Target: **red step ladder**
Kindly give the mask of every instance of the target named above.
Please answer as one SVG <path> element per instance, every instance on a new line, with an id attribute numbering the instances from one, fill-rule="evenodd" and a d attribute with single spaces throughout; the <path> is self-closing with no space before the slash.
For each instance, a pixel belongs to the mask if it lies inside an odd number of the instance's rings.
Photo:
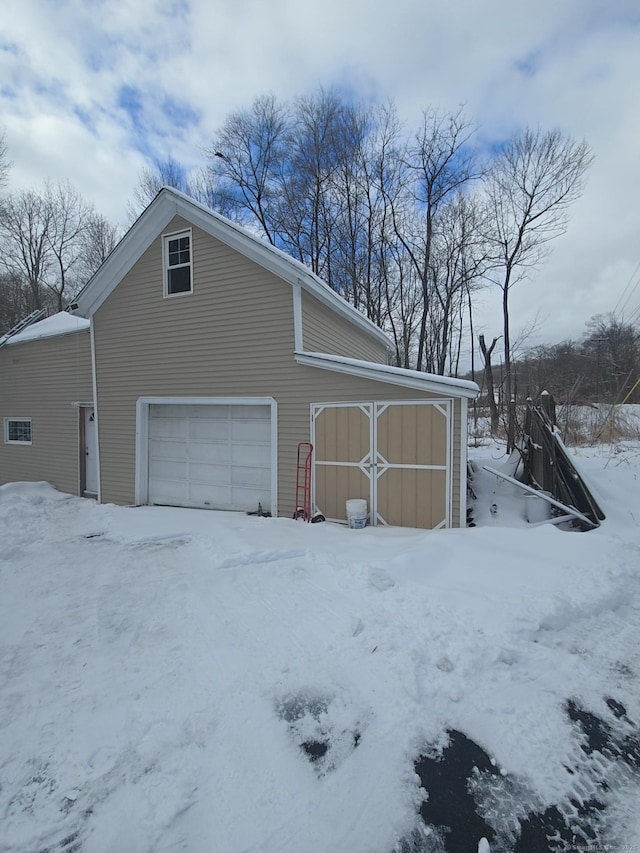
<path id="1" fill-rule="evenodd" d="M 311 520 L 311 466 L 313 449 L 313 445 L 309 442 L 299 442 L 297 448 L 296 483 L 295 509 L 293 516 L 294 520 L 302 520 L 308 522 Z"/>

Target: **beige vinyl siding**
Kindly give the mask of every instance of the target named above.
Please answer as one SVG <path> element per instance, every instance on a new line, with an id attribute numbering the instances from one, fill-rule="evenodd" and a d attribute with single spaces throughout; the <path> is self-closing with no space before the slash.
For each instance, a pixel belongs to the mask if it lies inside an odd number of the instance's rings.
<path id="1" fill-rule="evenodd" d="M 135 434 L 136 402 L 140 396 L 272 396 L 271 387 L 286 364 L 293 365 L 294 342 L 292 286 L 195 227 L 193 233 L 193 294 L 162 298 L 162 238 L 157 239 L 94 315 L 102 500 L 128 504 L 134 501 Z M 189 226 L 177 217 L 164 234 Z"/>
<path id="2" fill-rule="evenodd" d="M 4 417 L 19 417 L 32 418 L 32 445 L 4 444 L 4 430 L 0 445 L 0 482 L 27 481 L 47 481 L 62 491 L 78 495 L 80 476 L 79 421 L 80 411 L 72 403 L 93 401 L 89 332 L 78 333 L 7 345 L 0 349 L 0 424 L 4 426 Z"/>
<path id="3" fill-rule="evenodd" d="M 330 309 L 309 293 L 302 291 L 303 347 L 306 352 L 320 352 L 387 364 L 387 347 L 353 323 Z"/>
<path id="4" fill-rule="evenodd" d="M 193 258 L 194 294 L 162 299 L 162 238 L 157 239 L 94 315 L 102 500 L 126 505 L 135 501 L 136 400 L 142 396 L 273 397 L 278 405 L 278 514 L 291 516 L 294 509 L 297 442 L 310 440 L 310 403 L 327 401 L 420 399 L 436 397 L 390 384 L 353 377 L 331 371 L 299 366 L 295 361 L 292 286 L 195 227 L 193 231 Z M 351 342 L 348 354 L 371 360 L 376 354 L 375 340 L 369 348 L 355 351 Z M 358 340 L 358 330 L 336 317 L 346 341 Z M 176 217 L 164 234 L 187 227 L 184 221 Z M 453 480 L 454 495 L 459 492 L 459 468 L 456 461 Z M 322 345 L 323 351 L 340 352 Z"/>

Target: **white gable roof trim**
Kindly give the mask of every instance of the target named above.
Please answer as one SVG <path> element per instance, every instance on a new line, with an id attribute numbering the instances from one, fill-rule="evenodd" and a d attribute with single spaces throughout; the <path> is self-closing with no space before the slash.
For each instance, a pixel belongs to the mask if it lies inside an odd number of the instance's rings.
<path id="1" fill-rule="evenodd" d="M 89 317 L 101 306 L 121 280 L 174 217 L 178 215 L 292 285 L 300 284 L 303 289 L 389 348 L 390 342 L 386 334 L 332 289 L 303 264 L 244 228 L 234 223 L 173 188 L 163 187 L 77 297 L 78 312 Z"/>
<path id="2" fill-rule="evenodd" d="M 296 361 L 300 365 L 339 372 L 372 380 L 406 387 L 422 391 L 459 398 L 474 399 L 478 396 L 480 389 L 475 382 L 432 374 L 324 353 L 301 352 L 295 354 Z"/>
<path id="3" fill-rule="evenodd" d="M 136 221 L 108 256 L 100 267 L 76 297 L 73 310 L 86 317 L 91 317 L 106 300 L 127 273 L 135 264 L 177 213 L 176 205 L 171 203 L 156 207 L 151 211 L 154 201 Z M 147 212 L 152 213 L 149 217 L 144 216 Z"/>

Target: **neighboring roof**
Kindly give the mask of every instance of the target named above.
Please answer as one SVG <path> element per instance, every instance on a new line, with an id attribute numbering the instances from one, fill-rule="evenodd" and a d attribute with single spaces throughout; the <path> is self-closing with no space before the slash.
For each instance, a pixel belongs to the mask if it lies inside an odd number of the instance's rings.
<path id="1" fill-rule="evenodd" d="M 84 316 L 91 316 L 101 305 L 151 244 L 176 215 L 180 216 L 240 253 L 293 285 L 298 284 L 330 308 L 349 320 L 389 348 L 391 342 L 384 332 L 339 295 L 303 264 L 263 240 L 259 236 L 236 224 L 173 188 L 163 187 L 76 298 L 77 311 Z"/>
<path id="2" fill-rule="evenodd" d="M 60 312 L 49 317 L 34 323 L 12 336 L 4 344 L 11 345 L 39 339 L 72 334 L 83 331 L 89 331 L 90 321 L 82 317 L 73 316 L 66 312 Z"/>
<path id="3" fill-rule="evenodd" d="M 447 377 L 423 372 L 323 353 L 300 352 L 295 354 L 296 361 L 301 365 L 334 371 L 382 382 L 412 388 L 426 392 L 464 398 L 475 399 L 479 392 L 479 387 L 475 382 Z"/>

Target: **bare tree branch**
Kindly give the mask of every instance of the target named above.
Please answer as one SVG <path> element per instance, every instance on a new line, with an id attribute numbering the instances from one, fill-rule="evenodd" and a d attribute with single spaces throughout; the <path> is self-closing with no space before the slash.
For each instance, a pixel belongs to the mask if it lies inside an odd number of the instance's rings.
<path id="1" fill-rule="evenodd" d="M 502 291 L 503 333 L 506 401 L 511 402 L 513 389 L 511 368 L 512 354 L 509 309 L 509 296 L 511 288 L 525 277 L 528 270 L 538 266 L 548 251 L 548 244 L 566 231 L 569 207 L 582 194 L 586 172 L 593 158 L 585 141 L 577 142 L 557 130 L 543 131 L 527 129 L 509 139 L 489 168 L 486 189 L 492 227 L 489 237 L 493 245 L 496 274 L 492 280 Z M 513 448 L 515 437 L 513 420 L 509 419 L 507 444 L 509 449 Z"/>

